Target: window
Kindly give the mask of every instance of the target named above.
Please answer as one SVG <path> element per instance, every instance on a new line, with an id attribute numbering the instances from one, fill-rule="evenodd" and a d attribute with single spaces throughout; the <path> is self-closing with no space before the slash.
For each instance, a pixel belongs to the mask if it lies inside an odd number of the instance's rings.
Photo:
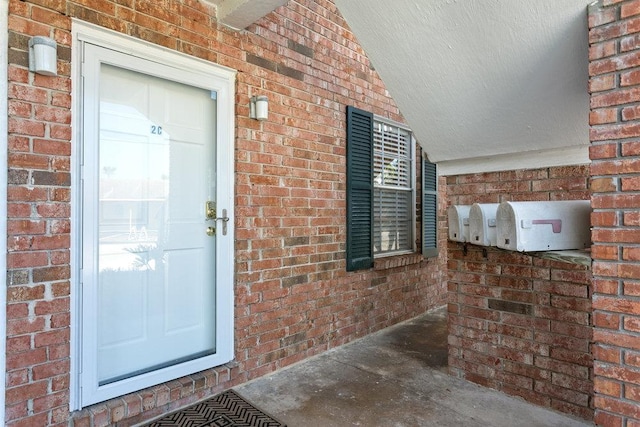
<path id="1" fill-rule="evenodd" d="M 397 125 L 379 119 L 374 117 L 373 143 L 374 209 L 374 244 L 373 251 L 374 255 L 380 255 L 414 251 L 415 198 L 414 191 L 415 182 L 414 163 L 414 142 L 410 131 Z"/>
<path id="2" fill-rule="evenodd" d="M 347 112 L 347 271 L 372 268 L 374 256 L 392 255 L 415 252 L 416 204 L 415 144 L 410 130 L 401 125 L 375 117 L 369 112 L 348 106 Z M 435 165 L 422 158 L 421 177 L 421 229 L 422 254 L 426 257 L 437 256 L 437 175 Z"/>

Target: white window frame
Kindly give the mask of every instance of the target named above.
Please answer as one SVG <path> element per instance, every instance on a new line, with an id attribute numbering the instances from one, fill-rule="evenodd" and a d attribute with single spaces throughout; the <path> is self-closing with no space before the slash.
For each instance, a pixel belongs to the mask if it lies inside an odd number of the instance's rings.
<path id="1" fill-rule="evenodd" d="M 373 241 L 374 243 L 373 252 L 374 258 L 379 258 L 413 253 L 417 252 L 416 241 L 416 189 L 417 185 L 416 180 L 416 142 L 412 131 L 408 126 L 380 116 L 374 115 L 374 140 L 372 140 L 375 159 L 375 136 L 376 132 L 375 127 L 378 124 L 386 125 L 400 129 L 409 134 L 408 140 L 410 161 L 409 169 L 410 199 L 409 215 L 411 216 L 409 235 L 411 245 L 410 249 L 405 249 L 383 252 L 376 250 L 375 242 L 376 240 L 375 235 Z M 376 189 L 398 190 L 398 187 L 380 185 L 376 183 L 376 173 L 374 169 L 374 204 L 373 233 L 375 234 L 376 224 L 379 220 L 376 216 L 376 206 L 375 193 Z"/>

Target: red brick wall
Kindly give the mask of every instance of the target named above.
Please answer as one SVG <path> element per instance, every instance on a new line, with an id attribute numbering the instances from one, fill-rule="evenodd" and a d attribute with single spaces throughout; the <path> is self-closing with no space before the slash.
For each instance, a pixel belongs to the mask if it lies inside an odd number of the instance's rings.
<path id="1" fill-rule="evenodd" d="M 640 104 L 638 95 L 640 88 L 639 50 L 640 46 L 640 1 L 603 0 L 598 6 L 591 8 L 589 16 L 591 114 L 592 204 L 594 210 L 592 222 L 593 256 L 594 362 L 596 423 L 609 426 L 640 426 L 640 249 L 640 195 L 640 145 L 637 140 L 640 135 Z"/>
<path id="2" fill-rule="evenodd" d="M 398 109 L 333 4 L 327 0 L 293 0 L 242 33 L 217 25 L 212 7 L 197 0 L 134 1 L 10 0 L 9 31 L 9 116 L 8 259 L 7 424 L 13 426 L 67 426 L 69 417 L 76 426 L 103 426 L 118 422 L 139 422 L 247 380 L 252 379 L 413 316 L 445 302 L 446 244 L 443 240 L 440 260 L 424 261 L 419 255 L 377 260 L 375 269 L 347 274 L 345 270 L 345 105 L 350 104 L 396 120 L 402 120 Z M 71 215 L 71 85 L 71 17 L 81 19 L 238 70 L 236 115 L 236 362 L 69 414 L 70 308 L 72 298 L 70 248 Z M 27 43 L 31 35 L 46 35 L 58 40 L 58 77 L 44 77 L 27 72 Z M 248 119 L 248 97 L 260 93 L 270 97 L 270 120 L 263 122 Z"/>
<path id="3" fill-rule="evenodd" d="M 548 260 L 520 253 L 453 242 L 448 243 L 449 290 L 449 367 L 451 374 L 525 399 L 531 402 L 589 419 L 593 417 L 592 400 L 593 392 L 591 344 L 591 272 L 588 266 Z M 576 166 L 455 176 L 447 178 L 447 194 L 449 204 L 496 203 L 504 201 L 587 199 L 588 166 Z"/>

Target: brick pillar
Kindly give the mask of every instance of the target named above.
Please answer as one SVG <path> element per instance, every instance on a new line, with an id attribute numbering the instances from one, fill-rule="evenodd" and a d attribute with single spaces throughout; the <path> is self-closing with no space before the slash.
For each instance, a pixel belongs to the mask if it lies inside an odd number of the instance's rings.
<path id="1" fill-rule="evenodd" d="M 640 426 L 640 141 L 640 1 L 603 0 L 589 8 L 589 64 L 591 103 L 590 121 L 592 206 L 594 210 L 592 219 L 593 233 L 593 311 L 594 332 L 592 352 L 594 357 L 595 419 L 597 424 L 609 426 Z"/>

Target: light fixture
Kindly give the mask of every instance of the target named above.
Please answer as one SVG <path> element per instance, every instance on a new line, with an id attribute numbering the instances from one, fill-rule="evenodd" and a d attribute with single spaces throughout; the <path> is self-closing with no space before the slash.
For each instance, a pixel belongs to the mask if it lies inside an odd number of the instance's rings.
<path id="1" fill-rule="evenodd" d="M 51 38 L 40 36 L 35 36 L 30 39 L 28 44 L 29 48 L 29 70 L 36 73 L 47 76 L 57 76 L 57 43 Z"/>
<path id="2" fill-rule="evenodd" d="M 255 119 L 261 121 L 267 120 L 268 116 L 268 100 L 267 96 L 261 95 L 263 96 L 254 96 L 250 98 L 250 118 Z"/>

